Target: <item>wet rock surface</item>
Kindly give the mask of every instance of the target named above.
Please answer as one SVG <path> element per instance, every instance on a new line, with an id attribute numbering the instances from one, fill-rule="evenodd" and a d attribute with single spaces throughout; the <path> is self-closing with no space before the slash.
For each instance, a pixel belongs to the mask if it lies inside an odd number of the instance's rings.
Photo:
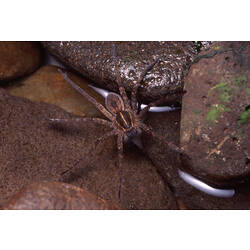
<path id="1" fill-rule="evenodd" d="M 68 112 L 74 113 L 75 115 L 88 116 L 98 117 L 105 118 L 89 101 L 84 98 L 67 83 L 62 76 L 58 71 L 58 67 L 46 65 L 40 68 L 30 76 L 16 81 L 12 81 L 4 87 L 11 95 L 28 98 L 30 100 L 36 102 L 43 102 L 56 105 L 62 108 Z M 69 77 L 77 84 L 83 89 L 88 92 L 91 96 L 104 105 L 104 99 L 98 94 L 88 86 L 89 82 L 81 77 L 77 76 L 76 74 L 72 74 L 68 73 Z"/>
<path id="2" fill-rule="evenodd" d="M 249 120 L 250 90 L 249 80 L 250 78 L 250 42 L 221 42 L 215 44 L 207 51 L 202 52 L 192 66 L 188 75 L 185 81 L 185 89 L 187 92 L 183 98 L 181 133 L 181 145 L 191 157 L 192 161 L 185 161 L 184 169 L 194 175 L 214 185 L 223 186 L 231 186 L 249 180 L 250 174 L 250 132 Z"/>
<path id="3" fill-rule="evenodd" d="M 39 209 L 56 210 L 82 210 L 80 209 L 89 210 L 97 210 L 101 209 L 103 210 L 110 209 L 114 210 L 120 208 L 108 202 L 103 199 L 92 194 L 87 191 L 76 186 L 65 183 L 44 181 L 40 182 L 33 183 L 21 189 L 19 193 L 14 196 L 3 209 L 10 210 L 10 209 L 15 210 L 19 209 L 24 210 L 35 210 Z"/>
<path id="4" fill-rule="evenodd" d="M 1 81 L 5 81 L 18 78 L 25 75 L 30 74 L 38 68 L 40 63 L 41 53 L 39 44 L 34 42 L 0 42 L 0 85 Z"/>
<path id="5" fill-rule="evenodd" d="M 144 136 L 143 141 L 145 154 L 149 157 L 156 168 L 170 188 L 174 193 L 178 199 L 179 207 L 189 209 L 250 209 L 250 197 L 249 193 L 250 187 L 250 182 L 235 186 L 235 195 L 231 198 L 224 198 L 211 196 L 196 189 L 184 181 L 179 177 L 177 169 L 183 167 L 179 155 L 169 149 L 161 141 L 153 140 L 148 136 Z M 148 114 L 147 124 L 153 127 L 155 132 L 163 137 L 167 140 L 179 145 L 180 135 L 181 111 L 173 111 L 175 112 L 163 113 L 152 113 Z"/>
<path id="6" fill-rule="evenodd" d="M 132 87 L 140 77 L 143 71 L 158 58 L 160 59 L 153 69 L 148 72 L 140 86 L 139 95 L 140 100 L 144 102 L 155 100 L 165 95 L 168 91 L 179 90 L 183 88 L 183 80 L 197 52 L 193 42 L 43 42 L 42 44 L 54 55 L 69 66 L 79 72 L 84 76 L 90 79 L 98 85 L 107 89 L 115 91 L 117 90 L 116 78 L 114 69 L 114 65 L 117 65 L 121 76 L 122 82 L 126 89 L 130 91 Z M 117 49 L 117 56 L 118 60 L 114 60 L 112 56 L 112 44 L 116 43 Z M 169 103 L 173 103 L 180 102 L 180 97 L 173 99 L 169 98 Z"/>
<path id="7" fill-rule="evenodd" d="M 61 181 L 74 184 L 87 190 L 106 200 L 118 205 L 124 209 L 176 209 L 177 207 L 174 196 L 149 160 L 139 151 L 132 147 L 126 148 L 123 164 L 124 181 L 120 202 L 118 198 L 119 174 L 116 142 L 115 138 L 111 138 L 96 147 L 94 141 L 106 132 L 109 132 L 107 128 L 91 123 L 86 122 L 84 125 L 74 124 L 67 126 L 49 126 L 46 118 L 69 118 L 74 116 L 53 105 L 42 103 L 39 104 L 22 98 L 9 96 L 4 90 L 0 89 L 0 124 L 1 128 L 0 135 L 0 156 L 1 160 L 0 169 L 0 205 L 2 206 L 8 202 L 10 198 L 22 188 L 32 182 L 45 180 L 50 181 Z M 62 177 L 61 173 L 70 168 L 78 159 L 82 159 L 75 169 Z"/>
<path id="8" fill-rule="evenodd" d="M 52 126 L 43 118 L 70 118 L 75 116 L 64 111 L 53 105 L 48 105 L 40 102 L 49 102 L 77 115 L 103 118 L 99 112 L 80 95 L 79 95 L 66 83 L 58 72 L 56 67 L 44 66 L 30 76 L 16 81 L 11 81 L 3 86 L 13 95 L 29 98 L 32 102 L 25 99 L 9 96 L 4 90 L 0 89 L 0 159 L 0 207 L 4 206 L 22 187 L 26 190 L 23 194 L 33 194 L 39 190 L 43 190 L 44 197 L 50 197 L 47 191 L 55 184 L 42 185 L 43 181 L 51 183 L 58 181 L 64 182 L 63 186 L 73 184 L 109 202 L 113 205 L 125 209 L 250 209 L 250 182 L 246 180 L 244 184 L 234 184 L 236 193 L 232 198 L 221 198 L 208 195 L 194 188 L 185 182 L 178 176 L 178 168 L 191 172 L 189 168 L 181 163 L 179 155 L 169 149 L 163 142 L 153 139 L 149 136 L 143 134 L 144 153 L 132 145 L 126 145 L 123 169 L 125 181 L 122 190 L 121 202 L 118 199 L 119 175 L 116 142 L 116 138 L 110 138 L 96 147 L 94 141 L 110 129 L 91 123 Z M 157 134 L 178 145 L 180 138 L 181 111 L 165 113 L 149 113 L 145 123 L 151 126 Z M 194 59 L 195 65 L 206 59 L 210 59 L 232 51 L 237 63 L 247 72 L 249 60 L 242 54 L 246 54 L 239 43 L 226 43 L 213 44 L 214 48 L 208 51 L 208 46 Z M 100 102 L 104 103 L 102 98 L 86 87 L 89 82 L 74 74 L 70 74 L 71 78 L 91 95 Z M 63 176 L 62 172 L 69 169 L 78 159 L 82 159 L 73 170 Z M 219 90 L 215 87 L 214 99 L 219 100 Z M 62 203 L 54 201 L 50 204 L 60 207 Z M 56 187 L 52 195 L 57 193 L 60 187 Z M 37 180 L 40 184 L 30 184 Z M 235 64 L 231 57 L 229 62 Z M 36 205 L 40 202 L 34 198 Z M 225 182 L 220 180 L 220 185 Z M 73 203 L 67 203 L 69 207 Z M 197 172 L 192 174 L 198 176 Z M 26 199 L 31 201 L 33 207 L 32 199 Z M 194 103 L 199 102 L 194 99 Z M 173 193 L 177 198 L 173 197 Z"/>

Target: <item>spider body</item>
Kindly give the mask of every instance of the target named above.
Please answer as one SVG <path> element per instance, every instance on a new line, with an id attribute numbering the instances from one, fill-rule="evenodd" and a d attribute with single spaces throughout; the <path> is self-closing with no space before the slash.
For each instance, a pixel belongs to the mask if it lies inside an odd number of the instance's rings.
<path id="1" fill-rule="evenodd" d="M 125 90 L 121 83 L 121 78 L 117 68 L 115 68 L 116 72 L 116 79 L 119 89 L 120 95 L 113 93 L 109 93 L 105 101 L 105 107 L 90 96 L 67 76 L 67 74 L 59 70 L 66 81 L 75 89 L 92 103 L 109 119 L 107 120 L 96 118 L 84 117 L 80 118 L 76 118 L 73 120 L 78 122 L 91 121 L 110 127 L 112 130 L 98 139 L 97 143 L 111 136 L 117 136 L 118 160 L 120 174 L 119 191 L 118 196 L 120 200 L 121 189 L 123 180 L 122 168 L 123 150 L 123 144 L 129 141 L 131 141 L 140 148 L 142 148 L 140 137 L 142 132 L 149 133 L 153 137 L 164 142 L 169 147 L 173 150 L 181 154 L 185 154 L 185 152 L 177 146 L 170 142 L 168 142 L 163 138 L 153 132 L 153 130 L 144 123 L 145 116 L 150 108 L 151 107 L 164 103 L 166 98 L 161 99 L 151 103 L 140 111 L 138 107 L 136 95 L 139 85 L 149 70 L 151 70 L 159 60 L 157 60 L 147 67 L 141 76 L 139 80 L 134 86 L 131 93 L 131 100 L 129 100 Z M 70 123 L 73 119 L 50 119 L 51 122 L 56 123 Z M 81 158 L 69 169 L 62 173 L 63 174 L 72 170 L 79 162 L 83 158 Z M 168 93 L 171 94 L 183 94 L 183 90 L 178 93 Z"/>
<path id="2" fill-rule="evenodd" d="M 116 116 L 116 121 L 120 128 L 124 131 L 131 131 L 129 130 L 133 129 L 134 123 L 134 121 L 132 113 L 128 111 L 120 111 Z"/>
<path id="3" fill-rule="evenodd" d="M 136 114 L 130 110 L 126 110 L 125 111 L 123 102 L 120 96 L 119 95 L 120 98 L 115 99 L 113 94 L 118 95 L 114 93 L 110 93 L 107 97 L 106 107 L 110 110 L 110 107 L 107 106 L 107 103 L 110 103 L 115 104 L 116 101 L 116 107 L 123 107 L 123 109 L 116 112 L 115 115 L 115 120 L 113 126 L 114 127 L 116 127 L 118 131 L 123 134 L 123 138 L 125 143 L 131 141 L 140 148 L 142 148 L 141 141 L 140 143 L 140 139 L 142 132 L 142 131 L 138 125 L 140 121 Z M 122 106 L 120 103 L 117 102 L 122 102 Z M 114 100 L 109 100 L 109 99 L 113 99 Z"/>

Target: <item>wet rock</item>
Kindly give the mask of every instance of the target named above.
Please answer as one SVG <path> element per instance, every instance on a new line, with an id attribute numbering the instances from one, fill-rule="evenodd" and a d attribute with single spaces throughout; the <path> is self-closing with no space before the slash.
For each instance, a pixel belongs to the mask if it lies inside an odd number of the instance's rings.
<path id="1" fill-rule="evenodd" d="M 62 180 L 63 182 L 72 183 L 89 191 L 106 200 L 118 205 L 124 209 L 176 209 L 177 207 L 175 199 L 172 193 L 157 172 L 154 166 L 145 157 L 141 152 L 132 147 L 128 147 L 125 152 L 125 156 L 123 162 L 123 169 L 124 183 L 122 189 L 121 200 L 118 199 L 118 191 L 120 175 L 119 169 L 117 164 L 118 160 L 116 142 L 115 138 L 111 138 L 104 142 L 96 146 L 95 142 L 97 138 L 109 131 L 109 129 L 91 122 L 86 122 L 83 124 L 73 124 L 66 126 L 49 126 L 48 122 L 45 118 L 72 118 L 74 116 L 53 105 L 33 102 L 19 97 L 15 97 L 8 95 L 6 91 L 0 89 L 0 160 L 0 205 L 2 206 L 17 192 L 23 187 L 33 182 L 46 180 L 49 181 L 55 181 Z M 63 177 L 61 173 L 73 166 L 79 160 L 79 164 L 71 171 Z"/>
<path id="2" fill-rule="evenodd" d="M 250 42 L 224 42 L 213 44 L 211 49 L 200 54 L 193 64 L 185 81 L 185 88 L 187 92 L 183 98 L 181 134 L 181 144 L 185 150 L 191 157 L 192 161 L 185 161 L 184 169 L 194 175 L 213 185 L 222 186 L 231 186 L 248 180 L 250 176 L 250 146 L 250 125 L 249 121 L 250 89 L 249 81 L 250 77 Z"/>
<path id="3" fill-rule="evenodd" d="M 117 46 L 117 53 L 118 63 L 112 56 L 112 45 L 114 42 L 43 42 L 43 45 L 54 55 L 71 67 L 100 86 L 114 91 L 117 90 L 116 78 L 114 68 L 114 66 L 118 64 L 118 68 L 121 75 L 122 82 L 127 90 L 130 91 L 132 87 L 137 81 L 146 67 L 154 62 L 157 58 L 161 59 L 145 77 L 140 89 L 139 94 L 141 101 L 146 102 L 158 99 L 166 94 L 169 90 L 180 90 L 183 86 L 183 79 L 193 59 L 197 52 L 194 43 L 190 42 L 115 42 Z M 169 99 L 170 104 L 181 100 L 175 97 L 175 99 Z"/>
<path id="4" fill-rule="evenodd" d="M 67 83 L 59 72 L 57 67 L 53 66 L 43 66 L 34 73 L 28 77 L 15 81 L 10 82 L 5 88 L 11 95 L 28 98 L 29 100 L 37 102 L 43 102 L 56 105 L 62 108 L 68 112 L 74 113 L 76 115 L 87 116 L 100 117 L 104 118 L 102 114 L 94 107 L 94 105 L 84 98 Z M 68 73 L 70 78 L 100 103 L 104 104 L 104 99 L 92 89 L 87 85 L 91 84 L 86 80 L 80 77 L 75 74 Z"/>
<path id="5" fill-rule="evenodd" d="M 39 67 L 41 54 L 39 44 L 34 42 L 0 42 L 0 81 L 9 81 L 7 80 L 15 79 L 20 77 L 31 73 Z"/>
<path id="6" fill-rule="evenodd" d="M 179 176 L 177 170 L 183 168 L 182 162 L 178 154 L 169 149 L 162 141 L 154 140 L 149 136 L 144 135 L 143 138 L 144 151 L 148 158 L 150 158 L 157 170 L 174 193 L 176 197 L 180 208 L 195 209 L 250 209 L 250 197 L 249 193 L 250 187 L 250 182 L 240 185 L 235 186 L 235 195 L 231 198 L 223 198 L 211 196 L 196 189 L 182 180 Z M 157 134 L 162 136 L 168 141 L 172 142 L 179 146 L 180 135 L 181 111 L 173 111 L 175 112 L 163 113 L 149 113 L 146 121 L 145 122 L 152 127 Z"/>
<path id="7" fill-rule="evenodd" d="M 19 209 L 24 210 L 39 210 L 37 209 L 43 210 L 47 209 L 48 210 L 70 210 L 74 209 L 78 210 L 82 209 L 89 210 L 96 210 L 103 209 L 101 210 L 112 209 L 118 209 L 120 208 L 108 202 L 103 199 L 92 194 L 87 191 L 76 186 L 71 185 L 66 183 L 44 181 L 40 182 L 33 183 L 25 187 L 17 193 L 3 209 L 10 210 L 15 210 Z"/>

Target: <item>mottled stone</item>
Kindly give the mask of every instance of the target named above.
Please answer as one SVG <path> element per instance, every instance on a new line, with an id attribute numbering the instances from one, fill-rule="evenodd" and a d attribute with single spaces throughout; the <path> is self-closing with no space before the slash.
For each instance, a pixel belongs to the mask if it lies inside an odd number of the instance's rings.
<path id="1" fill-rule="evenodd" d="M 215 44 L 207 51 L 201 53 L 192 66 L 188 75 L 185 81 L 185 89 L 187 92 L 183 98 L 181 134 L 181 145 L 192 159 L 185 162 L 183 169 L 211 184 L 221 186 L 229 186 L 246 181 L 250 176 L 250 125 L 249 121 L 250 103 L 250 42 L 221 42 Z"/>
<path id="2" fill-rule="evenodd" d="M 172 151 L 162 142 L 154 140 L 148 136 L 143 136 L 143 141 L 145 154 L 149 157 L 158 171 L 174 193 L 177 198 L 180 209 L 184 208 L 191 209 L 250 209 L 250 182 L 248 182 L 243 185 L 237 185 L 235 188 L 235 195 L 231 198 L 223 198 L 211 196 L 196 189 L 182 180 L 178 174 L 178 168 L 183 168 L 183 166 L 179 155 Z M 163 137 L 167 140 L 172 142 L 178 145 L 180 138 L 180 131 L 181 111 L 174 111 L 176 112 L 162 113 L 152 113 L 148 114 L 147 124 L 154 128 L 155 132 Z"/>
<path id="3" fill-rule="evenodd" d="M 65 183 L 43 181 L 39 182 L 33 183 L 21 189 L 8 203 L 3 209 L 8 210 L 46 210 L 82 210 L 80 209 L 89 210 L 96 210 L 119 209 L 119 207 L 112 204 L 113 203 L 108 202 L 101 198 L 94 195 L 87 191 L 76 186 Z"/>
<path id="4" fill-rule="evenodd" d="M 43 102 L 56 105 L 62 108 L 68 112 L 74 113 L 76 115 L 96 117 L 104 117 L 91 103 L 80 95 L 77 91 L 73 89 L 69 83 L 65 81 L 61 74 L 58 72 L 58 68 L 54 66 L 43 66 L 34 73 L 28 77 L 9 83 L 5 88 L 11 95 L 28 98 L 29 100 L 37 102 Z M 89 87 L 87 86 L 91 83 L 75 74 L 68 73 L 69 77 L 77 84 L 100 103 L 104 104 L 104 98 L 102 97 Z"/>
<path id="5" fill-rule="evenodd" d="M 20 77 L 31 73 L 39 67 L 41 54 L 39 44 L 34 42 L 0 42 L 0 81 L 7 81 L 13 79 L 19 78 Z"/>
<path id="6" fill-rule="evenodd" d="M 115 138 L 110 138 L 96 146 L 95 140 L 108 131 L 105 127 L 89 122 L 80 125 L 76 124 L 58 127 L 50 126 L 46 118 L 70 118 L 74 116 L 62 110 L 54 105 L 33 102 L 19 97 L 15 97 L 8 95 L 6 91 L 0 89 L 0 169 L 0 205 L 2 206 L 18 191 L 23 187 L 33 182 L 46 180 L 49 181 L 55 181 L 62 180 L 63 182 L 72 183 L 87 190 L 104 199 L 120 206 L 122 209 L 176 209 L 177 207 L 175 199 L 172 193 L 152 164 L 141 152 L 133 147 L 126 147 L 123 163 L 124 183 L 122 189 L 121 200 L 118 199 L 118 191 L 120 175 L 119 173 L 116 141 Z M 61 173 L 73 166 L 79 160 L 79 164 L 68 175 L 62 176 Z"/>
<path id="7" fill-rule="evenodd" d="M 116 77 L 114 66 L 116 65 L 121 76 L 122 83 L 129 92 L 133 86 L 137 81 L 146 67 L 154 62 L 158 58 L 161 60 L 148 73 L 144 78 L 139 91 L 139 98 L 144 102 L 155 100 L 165 95 L 168 91 L 179 90 L 183 88 L 183 80 L 194 57 L 197 53 L 194 43 L 190 42 L 43 42 L 43 44 L 52 54 L 56 56 L 62 61 L 72 68 L 76 70 L 84 76 L 94 81 L 97 85 L 114 91 L 117 90 Z M 114 60 L 112 53 L 112 45 L 115 43 L 117 47 L 117 60 Z M 175 99 L 169 99 L 169 103 L 180 102 L 180 98 L 178 99 L 175 95 Z"/>

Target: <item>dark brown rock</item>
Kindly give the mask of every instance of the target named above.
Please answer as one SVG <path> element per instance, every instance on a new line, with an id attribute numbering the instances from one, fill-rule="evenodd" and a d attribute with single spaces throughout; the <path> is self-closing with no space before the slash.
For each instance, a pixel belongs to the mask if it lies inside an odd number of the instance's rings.
<path id="1" fill-rule="evenodd" d="M 109 130 L 107 128 L 88 122 L 83 126 L 75 125 L 64 127 L 55 127 L 49 126 L 46 118 L 69 118 L 74 116 L 53 105 L 32 102 L 26 99 L 10 96 L 4 90 L 0 89 L 0 168 L 0 205 L 4 205 L 13 195 L 23 187 L 33 182 L 45 180 L 52 181 L 63 180 L 65 182 L 72 183 L 89 191 L 108 201 L 118 205 L 124 209 L 176 209 L 177 207 L 175 199 L 168 187 L 163 181 L 150 161 L 145 158 L 139 151 L 132 147 L 127 147 L 123 164 L 124 179 L 125 179 L 122 190 L 121 201 L 118 200 L 119 170 L 117 164 L 117 151 L 115 138 L 111 138 L 99 146 L 95 147 L 94 141 Z M 62 179 L 61 173 L 70 168 L 80 157 L 82 159 L 76 168 Z"/>
<path id="2" fill-rule="evenodd" d="M 34 42 L 0 42 L 0 81 L 9 81 L 7 80 L 15 79 L 20 77 L 31 73 L 39 67 L 41 54 L 39 44 Z"/>
<path id="3" fill-rule="evenodd" d="M 108 202 L 103 199 L 92 194 L 85 190 L 70 184 L 57 182 L 52 182 L 45 181 L 33 183 L 25 187 L 17 194 L 13 197 L 3 209 L 8 210 L 39 210 L 79 210 L 83 209 L 86 210 L 105 210 L 109 209 L 110 210 L 118 209 L 120 208 Z"/>
<path id="4" fill-rule="evenodd" d="M 179 176 L 177 170 L 184 168 L 177 153 L 171 151 L 164 143 L 154 140 L 148 136 L 144 136 L 143 141 L 145 154 L 149 157 L 158 171 L 164 179 L 166 183 L 168 183 L 171 189 L 177 197 L 178 203 L 180 208 L 195 209 L 250 209 L 250 182 L 248 182 L 243 185 L 239 185 L 235 187 L 235 195 L 231 198 L 223 198 L 211 196 L 196 189 L 182 180 Z M 180 137 L 180 125 L 181 111 L 173 111 L 175 112 L 163 113 L 150 113 L 146 122 L 149 125 L 154 128 L 155 132 L 163 137 L 167 140 L 173 142 L 178 146 Z"/>
<path id="5" fill-rule="evenodd" d="M 183 78 L 187 71 L 196 53 L 194 43 L 190 42 L 115 42 L 117 47 L 118 67 L 121 74 L 122 82 L 127 90 L 130 91 L 132 87 L 137 81 L 142 73 L 148 65 L 152 64 L 158 57 L 160 60 L 146 76 L 142 84 L 139 92 L 139 96 L 143 102 L 155 100 L 165 95 L 168 90 L 180 90 L 183 86 Z M 84 76 L 92 80 L 100 86 L 115 91 L 117 88 L 114 67 L 117 63 L 112 56 L 112 45 L 114 42 L 43 42 L 43 45 L 54 55 L 71 67 L 79 72 Z M 175 95 L 175 99 L 169 99 L 169 103 L 178 101 Z"/>
<path id="6" fill-rule="evenodd" d="M 214 185 L 218 185 L 231 186 L 248 180 L 250 176 L 250 132 L 249 114 L 250 110 L 250 86 L 249 82 L 250 76 L 250 42 L 223 42 L 214 44 L 209 50 L 200 54 L 197 63 L 193 64 L 185 81 L 185 88 L 187 92 L 183 98 L 182 120 L 181 131 L 181 145 L 193 160 L 185 162 L 184 169 L 194 175 Z"/>

